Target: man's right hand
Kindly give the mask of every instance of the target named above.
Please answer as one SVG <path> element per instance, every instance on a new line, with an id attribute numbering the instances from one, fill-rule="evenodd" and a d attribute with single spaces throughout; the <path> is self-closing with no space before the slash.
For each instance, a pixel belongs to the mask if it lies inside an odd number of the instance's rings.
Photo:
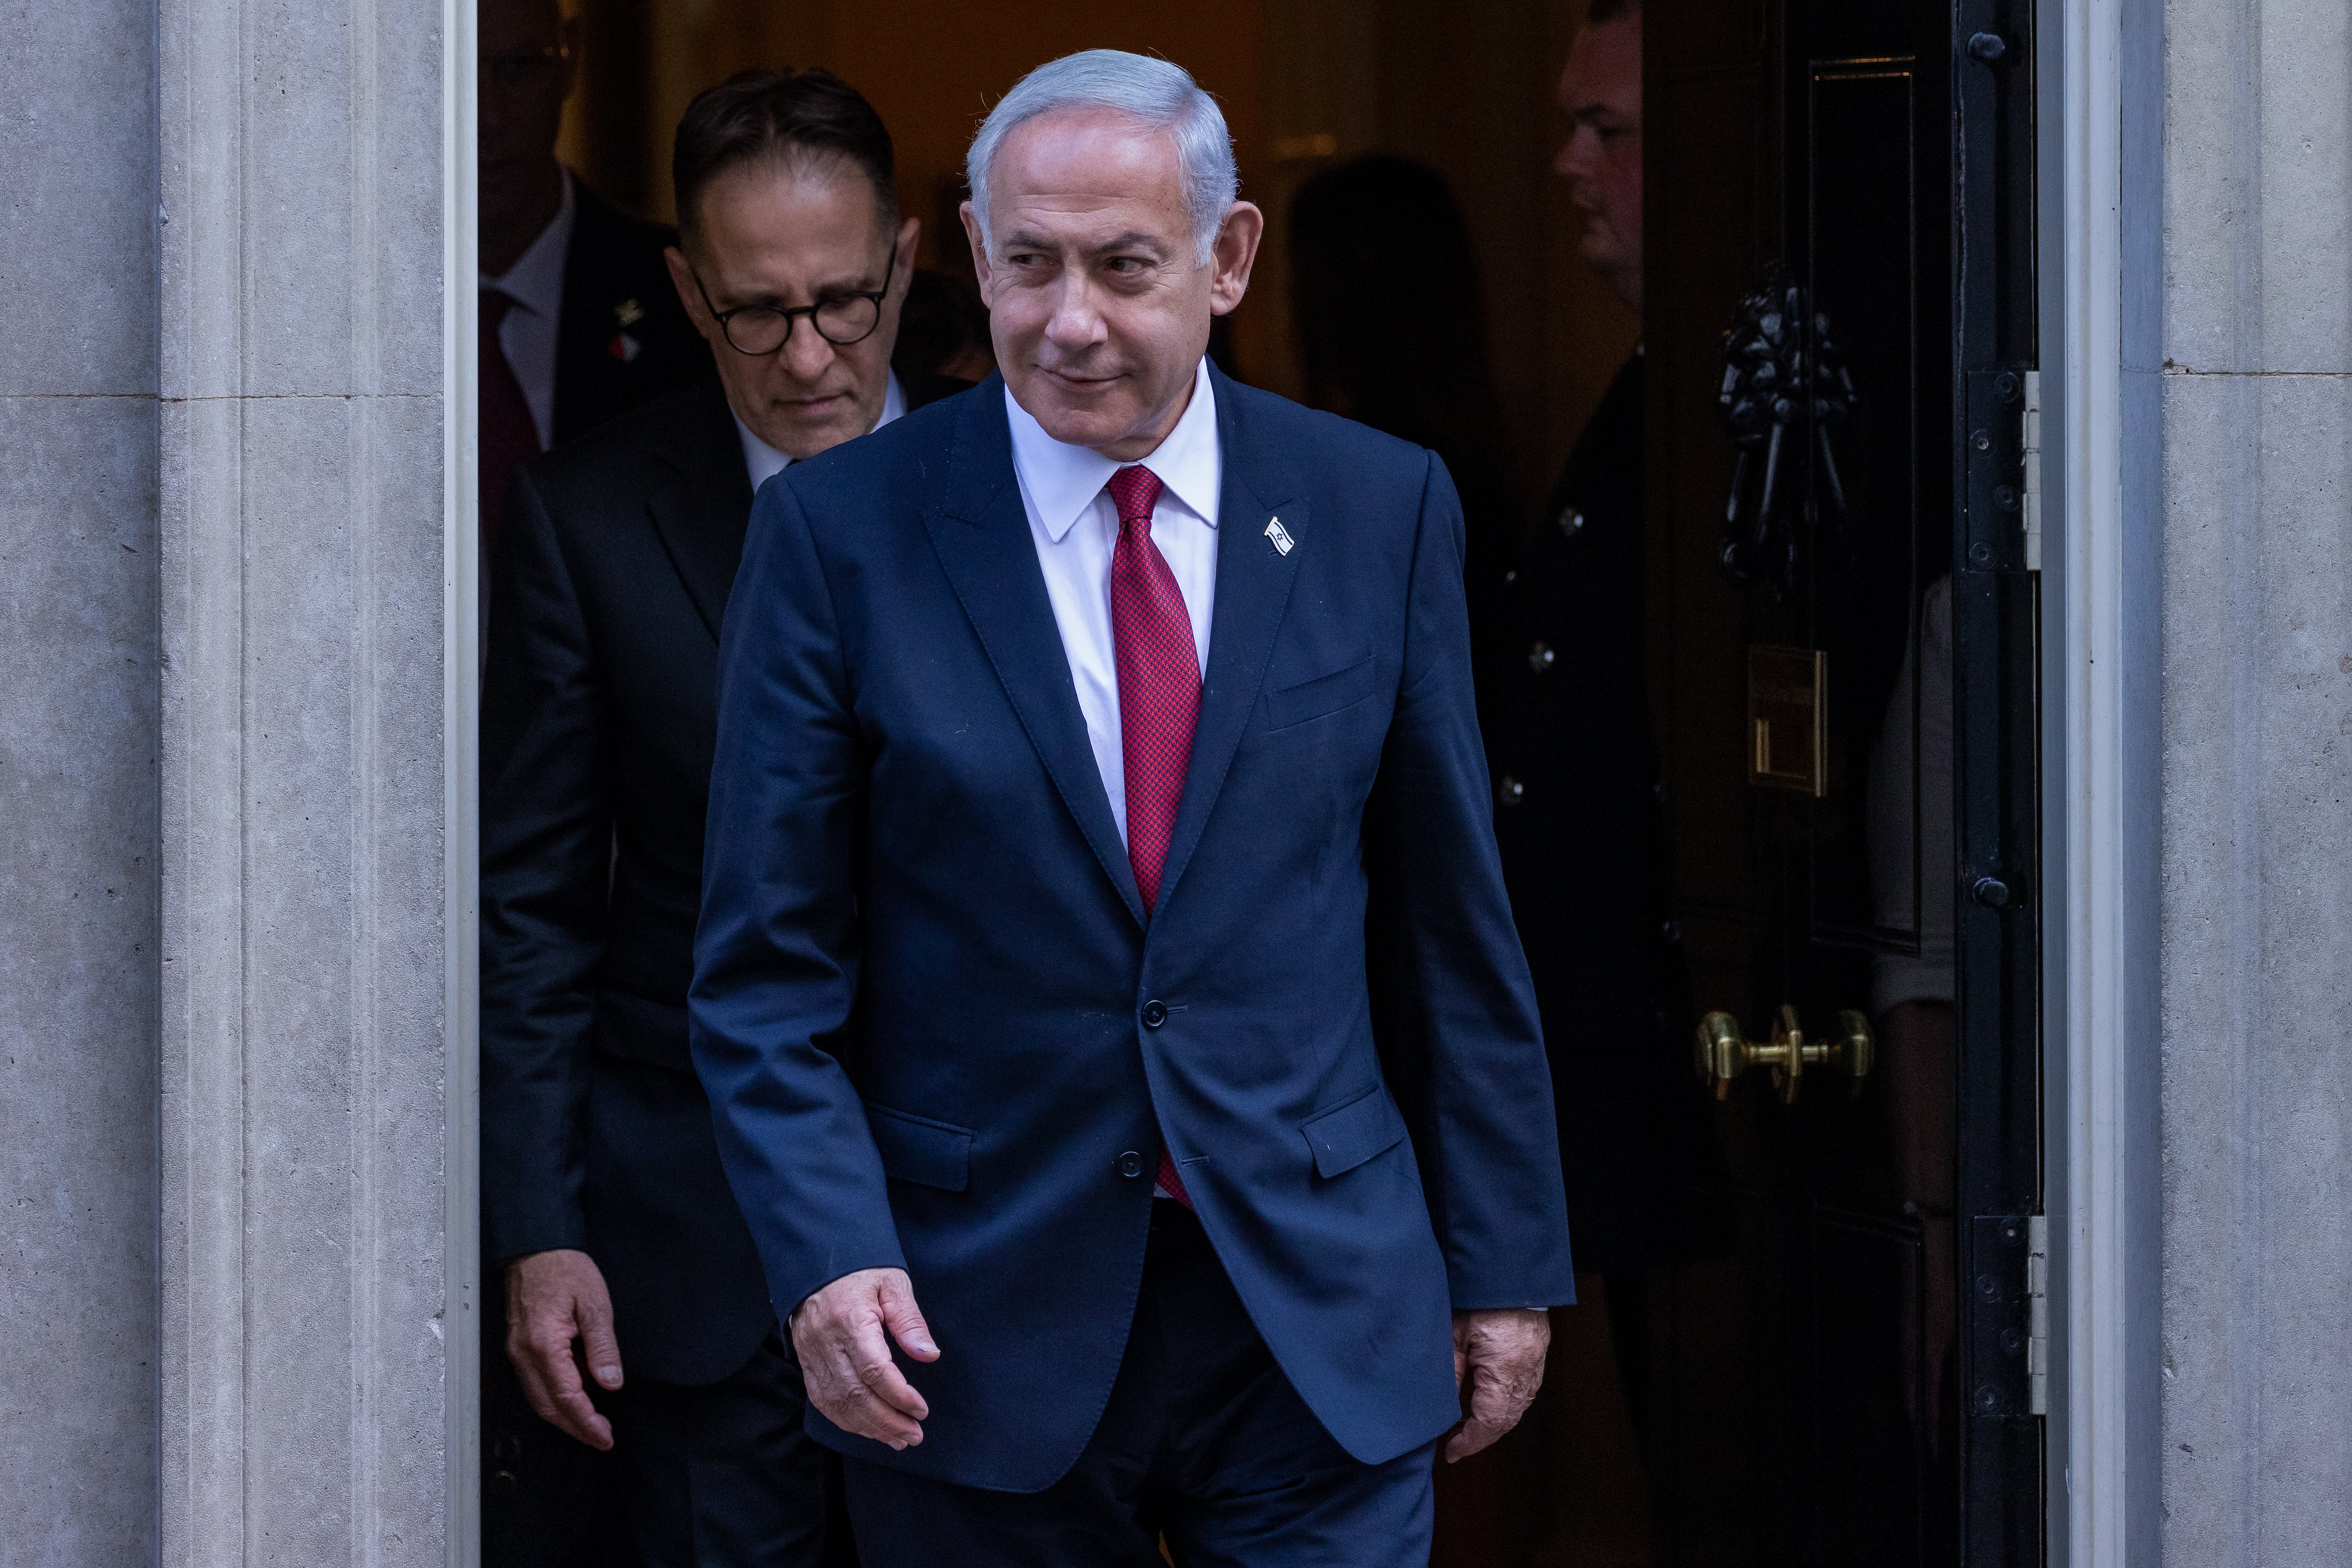
<path id="1" fill-rule="evenodd" d="M 806 1298 L 791 1316 L 790 1330 L 810 1401 L 835 1426 L 901 1450 L 920 1443 L 929 1405 L 896 1366 L 890 1353 L 889 1338 L 918 1362 L 934 1362 L 940 1354 L 914 1300 L 910 1279 L 903 1268 L 869 1268 L 842 1277 Z"/>
<path id="2" fill-rule="evenodd" d="M 508 1352 L 531 1408 L 543 1419 L 593 1448 L 611 1449 L 614 1440 L 609 1420 L 597 1411 L 583 1384 L 573 1346 L 575 1340 L 598 1385 L 609 1392 L 621 1388 L 623 1377 L 608 1289 L 598 1267 L 587 1253 L 569 1248 L 526 1255 L 506 1265 Z"/>

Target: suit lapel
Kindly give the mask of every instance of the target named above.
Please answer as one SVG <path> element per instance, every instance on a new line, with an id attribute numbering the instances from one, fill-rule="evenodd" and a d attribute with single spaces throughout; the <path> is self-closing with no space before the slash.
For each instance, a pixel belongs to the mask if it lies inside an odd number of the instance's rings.
<path id="1" fill-rule="evenodd" d="M 715 384 L 679 402 L 680 417 L 671 440 L 662 447 L 662 457 L 676 470 L 669 482 L 654 490 L 646 504 L 652 521 L 714 641 L 719 637 L 728 600 L 742 552 L 752 498 L 740 441 L 722 395 Z"/>
<path id="2" fill-rule="evenodd" d="M 1001 378 L 992 374 L 961 409 L 954 451 L 940 500 L 926 510 L 925 519 L 936 552 L 1034 747 L 1084 836 L 1139 925 L 1144 919 L 1139 893 L 1101 780 L 1015 479 Z"/>
<path id="3" fill-rule="evenodd" d="M 1296 474 L 1270 450 L 1252 442 L 1239 389 L 1213 366 L 1223 475 L 1219 504 L 1216 579 L 1208 663 L 1185 784 L 1171 837 L 1159 901 L 1163 908 L 1171 898 L 1202 833 L 1263 685 L 1277 631 L 1285 616 L 1301 552 L 1310 548 L 1308 514 Z M 1292 546 L 1279 552 L 1265 531 L 1277 518 Z"/>

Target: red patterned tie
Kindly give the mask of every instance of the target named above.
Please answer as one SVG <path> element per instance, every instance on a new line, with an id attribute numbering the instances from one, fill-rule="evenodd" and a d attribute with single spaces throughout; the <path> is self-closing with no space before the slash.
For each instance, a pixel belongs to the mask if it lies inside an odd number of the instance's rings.
<path id="1" fill-rule="evenodd" d="M 1147 914 L 1154 911 L 1188 764 L 1201 697 L 1201 673 L 1190 616 L 1181 591 L 1150 535 L 1153 511 L 1163 484 L 1149 468 L 1137 465 L 1119 468 L 1106 484 L 1121 523 L 1110 569 L 1111 616 L 1122 731 L 1127 837 L 1130 862 Z M 1157 1178 L 1160 1190 L 1192 1206 L 1164 1140 Z"/>
<path id="2" fill-rule="evenodd" d="M 495 288 L 479 291 L 478 389 L 479 445 L 478 464 L 481 503 L 481 524 L 486 555 L 495 563 L 505 500 L 513 472 L 541 451 L 537 427 L 521 384 L 499 342 L 499 327 L 517 300 Z"/>

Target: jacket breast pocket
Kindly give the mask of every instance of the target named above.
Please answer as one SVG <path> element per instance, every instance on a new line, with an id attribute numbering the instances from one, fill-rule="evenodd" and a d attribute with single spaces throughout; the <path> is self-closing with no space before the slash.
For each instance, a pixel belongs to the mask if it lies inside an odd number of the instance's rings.
<path id="1" fill-rule="evenodd" d="M 869 1103 L 866 1107 L 871 1130 L 887 1177 L 952 1192 L 962 1192 L 968 1187 L 970 1152 L 974 1136 L 971 1131 Z"/>
<path id="2" fill-rule="evenodd" d="M 1402 1114 L 1383 1086 L 1376 1084 L 1351 1100 L 1333 1109 L 1319 1112 L 1300 1125 L 1321 1178 L 1334 1178 L 1391 1149 L 1405 1139 L 1407 1131 Z"/>
<path id="3" fill-rule="evenodd" d="M 1376 661 L 1369 652 L 1359 660 L 1337 670 L 1271 691 L 1265 699 L 1266 715 L 1264 726 L 1269 730 L 1281 730 L 1323 717 L 1371 697 L 1375 689 Z"/>

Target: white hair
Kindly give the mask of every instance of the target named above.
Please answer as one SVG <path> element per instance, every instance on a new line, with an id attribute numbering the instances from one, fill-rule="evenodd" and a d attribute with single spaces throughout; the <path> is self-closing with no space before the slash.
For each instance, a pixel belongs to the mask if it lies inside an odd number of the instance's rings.
<path id="1" fill-rule="evenodd" d="M 973 208 L 986 243 L 993 244 L 989 226 L 990 167 L 1003 140 L 1017 126 L 1046 114 L 1065 110 L 1111 110 L 1170 132 L 1174 139 L 1188 209 L 1194 226 L 1198 263 L 1208 263 L 1225 216 L 1236 198 L 1238 177 L 1230 133 L 1214 100 L 1184 70 L 1168 60 L 1116 50 L 1096 48 L 1063 58 L 1032 70 L 992 110 L 976 134 L 968 153 L 967 171 Z"/>

